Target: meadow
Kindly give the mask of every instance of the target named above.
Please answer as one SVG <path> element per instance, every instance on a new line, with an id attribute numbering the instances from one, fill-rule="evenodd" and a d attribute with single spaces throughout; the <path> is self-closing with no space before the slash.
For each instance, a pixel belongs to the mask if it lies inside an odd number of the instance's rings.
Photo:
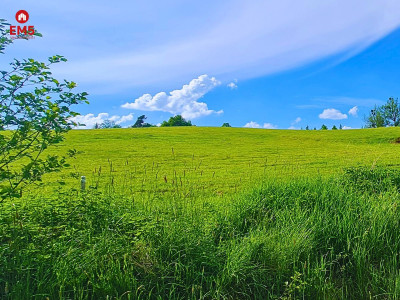
<path id="1" fill-rule="evenodd" d="M 307 131 L 187 127 L 133 129 L 75 130 L 68 133 L 66 141 L 53 149 L 53 153 L 62 153 L 73 147 L 79 153 L 71 162 L 71 167 L 45 177 L 43 186 L 30 188 L 21 199 L 7 200 L 1 204 L 0 217 L 0 298 L 9 299 L 370 299 L 400 299 L 400 164 L 398 160 L 400 128 L 326 131 Z M 80 176 L 87 176 L 86 190 L 80 190 Z"/>
<path id="2" fill-rule="evenodd" d="M 212 128 L 192 127 L 170 128 L 157 128 L 84 130 L 76 130 L 69 133 L 66 142 L 60 145 L 54 152 L 58 154 L 72 148 L 78 151 L 76 159 L 70 160 L 71 168 L 64 170 L 62 174 L 48 176 L 47 181 L 61 180 L 79 188 L 79 177 L 85 175 L 90 185 L 106 187 L 112 180 L 116 189 L 126 192 L 138 194 L 142 193 L 188 191 L 196 190 L 211 196 L 235 192 L 257 182 L 262 178 L 285 179 L 296 177 L 324 176 L 334 174 L 349 166 L 366 165 L 371 166 L 377 164 L 394 167 L 400 166 L 397 155 L 400 144 L 394 143 L 400 135 L 400 129 L 394 128 L 359 130 L 325 131 L 266 130 L 237 128 Z"/>

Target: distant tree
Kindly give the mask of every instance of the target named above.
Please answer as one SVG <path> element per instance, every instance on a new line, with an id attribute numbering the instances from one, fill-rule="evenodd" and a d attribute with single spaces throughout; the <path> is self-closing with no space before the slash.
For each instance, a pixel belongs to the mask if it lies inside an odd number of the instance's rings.
<path id="1" fill-rule="evenodd" d="M 390 98 L 389 98 L 387 102 L 383 107 L 383 114 L 385 121 L 385 126 L 389 126 L 393 127 L 399 126 L 400 122 L 400 107 L 398 101 L 398 99 Z"/>
<path id="2" fill-rule="evenodd" d="M 138 117 L 134 125 L 132 125 L 132 128 L 138 128 L 143 127 L 144 122 L 145 124 L 145 119 L 146 119 L 148 118 L 144 115 L 142 115 Z"/>
<path id="3" fill-rule="evenodd" d="M 99 123 L 95 123 L 95 126 L 94 124 L 93 129 L 100 129 L 100 124 Z"/>
<path id="4" fill-rule="evenodd" d="M 230 127 L 232 126 L 228 123 L 223 123 L 222 127 Z"/>
<path id="5" fill-rule="evenodd" d="M 384 127 L 386 122 L 385 123 L 385 119 L 384 115 L 385 115 L 383 107 L 381 105 L 380 107 L 375 105 L 374 109 L 371 110 L 369 116 L 365 118 L 367 128 L 373 128 Z"/>
<path id="6" fill-rule="evenodd" d="M 343 128 L 342 124 L 340 124 L 339 129 L 340 130 L 344 129 Z"/>
<path id="7" fill-rule="evenodd" d="M 144 115 L 142 115 L 138 117 L 137 120 L 134 125 L 130 126 L 133 128 L 149 127 L 153 127 L 155 126 L 144 121 L 148 118 Z"/>
<path id="8" fill-rule="evenodd" d="M 338 130 L 336 126 L 334 125 L 333 124 L 332 130 Z"/>
<path id="9" fill-rule="evenodd" d="M 315 126 L 313 130 L 317 130 L 317 128 Z"/>
<path id="10" fill-rule="evenodd" d="M 324 124 L 321 126 L 321 130 L 328 130 L 328 127 Z"/>
<path id="11" fill-rule="evenodd" d="M 305 128 L 305 130 L 309 130 L 309 126 L 307 125 Z"/>
<path id="12" fill-rule="evenodd" d="M 374 109 L 371 110 L 369 115 L 365 119 L 365 128 L 374 128 L 390 126 L 391 127 L 395 127 L 400 126 L 400 106 L 398 100 L 391 97 L 384 105 L 378 106 L 375 105 Z"/>
<path id="13" fill-rule="evenodd" d="M 179 126 L 193 126 L 190 120 L 188 121 L 186 121 L 181 115 L 177 115 L 173 117 L 172 117 L 167 121 L 163 121 L 161 125 L 161 127 Z"/>
<path id="14" fill-rule="evenodd" d="M 106 121 L 102 121 L 104 122 L 100 124 L 100 128 L 103 129 L 117 128 L 121 128 L 121 126 L 117 124 L 113 121 L 109 120 L 104 120 Z"/>

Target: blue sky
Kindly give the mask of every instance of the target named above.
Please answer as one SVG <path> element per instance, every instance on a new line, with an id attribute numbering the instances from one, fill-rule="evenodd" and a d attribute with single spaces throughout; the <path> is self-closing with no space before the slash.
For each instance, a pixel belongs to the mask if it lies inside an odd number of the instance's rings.
<path id="1" fill-rule="evenodd" d="M 18 1 L 2 0 L 1 17 L 16 25 L 15 14 L 20 9 L 27 10 L 31 17 L 26 25 L 34 25 L 44 36 L 33 40 L 17 40 L 0 59 L 2 67 L 13 58 L 31 57 L 42 60 L 51 55 L 60 54 L 68 57 L 68 62 L 57 66 L 53 70 L 56 77 L 77 81 L 80 90 L 89 92 L 90 105 L 82 105 L 75 109 L 83 115 L 77 119 L 89 126 L 108 118 L 124 126 L 131 125 L 139 115 L 146 114 L 150 123 L 157 124 L 175 114 L 181 114 L 198 126 L 219 126 L 226 121 L 235 127 L 290 128 L 319 127 L 323 124 L 359 128 L 363 126 L 363 117 L 376 104 L 381 104 L 390 97 L 399 97 L 400 35 L 400 2 L 396 0 L 334 0 L 328 1 L 308 0 L 240 1 L 232 0 L 208 1 L 158 0 L 136 1 Z"/>

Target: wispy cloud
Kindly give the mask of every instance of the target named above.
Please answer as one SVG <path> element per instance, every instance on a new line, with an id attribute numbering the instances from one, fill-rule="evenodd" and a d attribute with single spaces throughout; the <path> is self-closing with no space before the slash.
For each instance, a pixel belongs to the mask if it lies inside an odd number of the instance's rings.
<path id="1" fill-rule="evenodd" d="M 122 105 L 123 108 L 147 111 L 161 111 L 168 112 L 172 114 L 180 114 L 185 118 L 192 119 L 209 115 L 213 113 L 222 113 L 222 110 L 218 111 L 210 110 L 205 102 L 198 102 L 198 100 L 221 83 L 214 77 L 210 77 L 207 75 L 200 75 L 198 78 L 191 80 L 189 84 L 185 85 L 179 90 L 172 91 L 168 94 L 164 92 L 160 92 L 153 96 L 149 94 L 145 94 L 138 98 L 133 102 L 129 103 L 129 102 Z"/>
<path id="2" fill-rule="evenodd" d="M 291 124 L 292 126 L 301 122 L 302 119 L 299 117 L 297 117 Z"/>
<path id="3" fill-rule="evenodd" d="M 92 44 L 95 40 L 81 41 L 91 36 L 99 40 L 109 30 L 102 22 L 103 18 L 92 18 L 91 26 L 87 26 L 86 11 L 76 10 L 75 15 L 55 13 L 59 19 L 51 24 L 61 37 L 72 26 L 83 30 L 85 34 L 70 37 L 64 42 L 60 38 L 59 49 L 65 49 L 64 54 L 71 58 L 70 63 L 57 70 L 59 74 L 83 83 L 88 82 L 101 86 L 106 82 L 110 86 L 115 85 L 127 87 L 171 83 L 192 78 L 197 74 L 210 73 L 225 81 L 233 76 L 239 79 L 255 77 L 293 68 L 334 54 L 343 53 L 344 58 L 356 54 L 392 31 L 400 25 L 398 14 L 400 2 L 392 0 L 371 1 L 359 0 L 347 0 L 327 1 L 311 0 L 303 1 L 281 0 L 267 1 L 263 0 L 243 1 L 238 0 L 202 1 L 201 5 L 195 2 L 182 6 L 180 1 L 172 0 L 166 4 L 162 2 L 125 3 L 119 7 L 112 7 L 111 21 L 113 25 L 112 36 L 118 47 L 114 43 L 96 42 L 96 51 L 87 52 L 84 44 Z M 37 4 L 37 11 L 45 10 L 47 16 L 59 11 L 48 1 L 43 1 Z M 33 46 L 32 51 L 37 47 L 45 48 L 55 44 L 51 39 L 46 42 Z M 135 11 L 135 18 L 121 18 L 127 11 Z M 77 8 L 81 6 L 76 0 L 71 0 Z M 290 36 L 289 40 L 281 36 Z"/>
<path id="4" fill-rule="evenodd" d="M 296 105 L 295 107 L 299 109 L 310 109 L 323 108 L 329 105 L 335 104 L 340 105 L 345 105 L 357 106 L 357 110 L 360 107 L 365 107 L 370 108 L 376 105 L 381 105 L 385 103 L 385 101 L 379 99 L 367 98 L 341 97 L 343 96 L 335 97 L 320 97 L 312 99 L 310 104 L 306 104 Z"/>
<path id="5" fill-rule="evenodd" d="M 339 110 L 331 108 L 329 109 L 325 109 L 319 116 L 320 119 L 325 119 L 336 120 L 347 119 L 348 117 L 347 115 L 342 113 Z"/>
<path id="6" fill-rule="evenodd" d="M 358 108 L 359 107 L 355 106 L 349 110 L 348 113 L 351 115 L 356 117 L 358 113 Z"/>
<path id="7" fill-rule="evenodd" d="M 375 105 L 380 105 L 384 103 L 385 101 L 379 99 L 369 98 L 363 98 L 345 97 L 339 96 L 341 97 L 322 97 L 313 99 L 314 102 L 325 103 L 339 104 L 350 105 L 361 107 L 372 107 Z"/>
<path id="8" fill-rule="evenodd" d="M 305 104 L 301 105 L 296 105 L 295 107 L 299 109 L 310 109 L 321 108 L 325 107 L 321 104 Z"/>

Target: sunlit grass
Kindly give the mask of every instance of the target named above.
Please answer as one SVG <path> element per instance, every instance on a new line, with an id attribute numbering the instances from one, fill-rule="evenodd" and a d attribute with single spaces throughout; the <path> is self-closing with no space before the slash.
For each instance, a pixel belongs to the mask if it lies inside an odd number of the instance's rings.
<path id="1" fill-rule="evenodd" d="M 358 130 L 319 131 L 271 130 L 234 128 L 218 128 L 184 127 L 175 128 L 114 129 L 106 130 L 76 130 L 69 133 L 66 142 L 54 152 L 61 153 L 68 148 L 75 148 L 79 153 L 76 159 L 71 161 L 72 167 L 63 171 L 64 181 L 79 187 L 79 177 L 85 174 L 90 185 L 107 185 L 111 175 L 117 187 L 126 189 L 128 193 L 136 193 L 152 191 L 192 191 L 194 186 L 212 196 L 235 192 L 248 185 L 267 177 L 282 179 L 297 177 L 323 176 L 338 173 L 343 167 L 375 164 L 399 167 L 398 154 L 400 145 L 392 142 L 400 136 L 400 128 L 393 128 Z M 60 176 L 51 176 L 46 179 L 51 181 L 60 180 Z M 69 173 L 74 173 L 78 179 L 72 179 Z"/>
<path id="2" fill-rule="evenodd" d="M 4 202 L 0 211 L 0 298 L 12 299 L 148 299 L 395 299 L 400 297 L 400 172 L 398 168 L 399 145 L 393 142 L 400 134 L 400 129 L 337 131 L 291 131 L 224 128 L 152 128 L 141 129 L 74 131 L 69 134 L 65 144 L 57 149 L 57 154 L 74 147 L 80 152 L 69 170 L 45 178 L 51 183 L 39 189 L 33 189 L 22 198 Z M 88 177 L 86 191 L 80 191 L 79 178 L 82 174 Z"/>

